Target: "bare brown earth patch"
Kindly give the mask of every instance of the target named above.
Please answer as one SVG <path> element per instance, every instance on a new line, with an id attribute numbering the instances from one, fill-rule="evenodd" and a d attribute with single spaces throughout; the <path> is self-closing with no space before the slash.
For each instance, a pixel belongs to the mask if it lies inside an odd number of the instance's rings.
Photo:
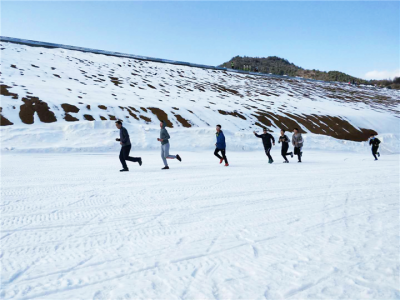
<path id="1" fill-rule="evenodd" d="M 20 110 L 19 115 L 22 122 L 26 124 L 34 124 L 34 113 L 36 112 L 41 122 L 48 123 L 56 122 L 57 120 L 53 112 L 49 108 L 46 102 L 41 101 L 38 97 L 28 96 L 21 99 L 25 103 L 20 106 Z"/>
<path id="2" fill-rule="evenodd" d="M 147 112 L 147 109 L 143 107 L 140 107 L 142 111 L 143 110 L 145 112 Z"/>
<path id="3" fill-rule="evenodd" d="M 140 111 L 131 106 L 129 106 L 130 109 L 136 112 L 140 113 Z"/>
<path id="4" fill-rule="evenodd" d="M 98 105 L 99 108 L 103 110 L 107 110 L 107 107 L 103 105 Z"/>
<path id="5" fill-rule="evenodd" d="M 106 120 L 108 119 L 103 116 L 100 116 L 100 119 L 102 120 Z"/>
<path id="6" fill-rule="evenodd" d="M 268 128 L 264 125 L 258 122 L 255 122 L 255 126 L 256 125 L 262 128 L 266 128 L 267 130 L 267 132 L 274 132 Z"/>
<path id="7" fill-rule="evenodd" d="M 127 108 L 128 112 L 131 116 L 137 120 L 139 120 L 139 119 L 136 114 L 133 113 L 130 108 Z"/>
<path id="8" fill-rule="evenodd" d="M 120 86 L 118 85 L 123 83 L 124 82 L 120 81 L 120 79 L 116 77 L 109 77 L 111 81 L 115 86 Z"/>
<path id="9" fill-rule="evenodd" d="M 11 122 L 1 114 L 0 115 L 0 126 L 6 126 L 13 125 L 13 123 Z"/>
<path id="10" fill-rule="evenodd" d="M 117 120 L 115 116 L 113 115 L 108 115 L 110 118 L 110 120 Z"/>
<path id="11" fill-rule="evenodd" d="M 76 118 L 69 114 L 70 113 L 65 113 L 64 119 L 69 122 L 79 121 L 80 120 Z"/>
<path id="12" fill-rule="evenodd" d="M 86 114 L 85 114 L 82 116 L 86 119 L 85 120 L 91 121 L 95 121 L 95 120 L 92 115 Z"/>
<path id="13" fill-rule="evenodd" d="M 150 88 L 155 89 L 157 89 L 155 87 L 149 84 L 147 84 Z"/>
<path id="14" fill-rule="evenodd" d="M 219 113 L 223 115 L 230 115 L 236 117 L 238 117 L 244 120 L 247 120 L 246 117 L 241 114 L 237 112 L 227 112 L 222 110 L 218 110 Z"/>
<path id="15" fill-rule="evenodd" d="M 76 118 L 69 114 L 71 111 L 71 113 L 75 113 L 79 112 L 80 109 L 77 107 L 73 105 L 65 103 L 64 103 L 60 105 L 63 109 L 65 113 L 64 119 L 69 122 L 79 121 L 80 120 Z"/>
<path id="16" fill-rule="evenodd" d="M 240 95 L 238 91 L 228 88 L 222 85 L 214 84 L 212 86 L 218 90 L 222 92 L 224 92 L 234 95 Z"/>
<path id="17" fill-rule="evenodd" d="M 184 118 L 180 115 L 175 115 L 176 119 L 181 123 L 183 127 L 189 128 L 193 126 L 189 123 L 189 121 Z"/>
<path id="18" fill-rule="evenodd" d="M 145 116 L 141 115 L 139 117 L 143 120 L 147 122 L 148 123 L 152 122 L 151 121 L 151 119 Z"/>
<path id="19" fill-rule="evenodd" d="M 296 115 L 287 113 L 285 114 L 301 123 L 308 131 L 317 134 L 327 135 L 335 138 L 360 142 L 363 141 L 367 141 L 371 133 L 377 134 L 377 132 L 371 129 L 358 129 L 349 123 L 348 121 L 336 116 L 303 115 Z"/>
<path id="20" fill-rule="evenodd" d="M 13 64 L 11 64 L 11 68 L 13 68 L 17 69 L 17 66 Z"/>
<path id="21" fill-rule="evenodd" d="M 148 107 L 148 108 L 152 113 L 156 115 L 159 120 L 159 121 L 163 121 L 165 122 L 167 127 L 173 128 L 173 126 L 172 122 L 168 119 L 168 115 L 162 110 L 158 108 L 152 107 Z"/>
<path id="22" fill-rule="evenodd" d="M 11 96 L 13 100 L 14 99 L 18 99 L 18 94 L 9 92 L 8 88 L 9 89 L 13 87 L 11 87 L 6 85 L 1 84 L 3 85 L 0 85 L 0 94 L 4 96 Z"/>
<path id="23" fill-rule="evenodd" d="M 6 126 L 13 125 L 13 123 L 11 122 L 1 114 L 2 112 L 2 107 L 0 107 L 0 126 Z"/>
<path id="24" fill-rule="evenodd" d="M 304 133 L 304 131 L 299 123 L 298 123 L 292 119 L 286 117 L 262 110 L 259 110 L 259 114 L 266 117 L 270 120 L 274 122 L 277 127 L 286 131 L 293 131 L 294 128 L 298 128 L 301 133 Z"/>
<path id="25" fill-rule="evenodd" d="M 62 104 L 61 105 L 61 106 L 64 110 L 66 113 L 71 113 L 69 112 L 75 113 L 79 112 L 80 109 L 77 107 L 73 105 L 65 103 L 64 103 Z"/>

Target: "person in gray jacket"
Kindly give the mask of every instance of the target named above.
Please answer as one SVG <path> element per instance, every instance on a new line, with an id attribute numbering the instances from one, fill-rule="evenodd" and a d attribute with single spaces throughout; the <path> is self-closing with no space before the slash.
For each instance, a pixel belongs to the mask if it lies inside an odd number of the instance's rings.
<path id="1" fill-rule="evenodd" d="M 161 129 L 160 130 L 160 138 L 157 138 L 158 141 L 161 142 L 161 156 L 163 160 L 165 167 L 161 169 L 166 170 L 164 169 L 169 169 L 169 167 L 166 159 L 176 159 L 180 161 L 182 161 L 182 160 L 178 153 L 176 156 L 172 155 L 169 155 L 169 151 L 170 147 L 169 141 L 170 137 L 165 127 L 166 127 L 165 121 L 160 122 L 160 124 Z"/>
<path id="2" fill-rule="evenodd" d="M 298 156 L 298 162 L 301 163 L 302 152 L 302 148 L 304 143 L 304 141 L 301 134 L 298 129 L 299 128 L 294 128 L 294 133 L 292 137 L 292 144 L 294 147 L 294 154 Z"/>
<path id="3" fill-rule="evenodd" d="M 138 162 L 140 167 L 142 165 L 142 161 L 141 157 L 130 157 L 129 154 L 131 149 L 131 145 L 129 136 L 128 132 L 126 128 L 122 126 L 122 122 L 118 120 L 118 121 L 115 122 L 116 126 L 120 131 L 120 138 L 117 138 L 116 141 L 120 142 L 121 148 L 119 158 L 123 168 L 120 172 L 124 172 L 129 171 L 128 166 L 127 168 L 126 160 L 134 162 Z"/>

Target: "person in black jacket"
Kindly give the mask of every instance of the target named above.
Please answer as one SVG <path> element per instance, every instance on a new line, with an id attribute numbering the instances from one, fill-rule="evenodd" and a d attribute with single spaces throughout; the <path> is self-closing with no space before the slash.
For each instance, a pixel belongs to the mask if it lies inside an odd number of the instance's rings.
<path id="1" fill-rule="evenodd" d="M 286 160 L 282 163 L 289 163 L 289 162 L 286 157 L 288 155 L 290 155 L 293 159 L 293 153 L 291 152 L 286 152 L 288 151 L 290 139 L 285 135 L 285 130 L 282 129 L 281 131 L 281 135 L 279 138 L 278 143 L 282 143 L 281 153 L 282 157 Z"/>
<path id="2" fill-rule="evenodd" d="M 379 144 L 382 142 L 377 138 L 376 138 L 374 134 L 371 134 L 370 140 L 369 143 L 372 147 L 371 146 L 372 153 L 376 161 L 377 159 L 378 161 L 377 154 L 379 158 L 380 157 L 380 153 L 378 152 Z"/>
<path id="3" fill-rule="evenodd" d="M 122 122 L 118 120 L 118 121 L 114 122 L 116 123 L 116 127 L 120 130 L 120 138 L 117 138 L 116 141 L 120 142 L 121 148 L 119 158 L 123 168 L 120 172 L 124 172 L 129 171 L 128 166 L 127 168 L 126 160 L 134 162 L 138 162 L 141 167 L 142 163 L 142 159 L 139 157 L 130 157 L 129 154 L 131 149 L 131 145 L 129 136 L 128 132 L 125 127 L 122 126 Z"/>
<path id="4" fill-rule="evenodd" d="M 267 155 L 269 159 L 269 163 L 273 163 L 273 160 L 271 154 L 270 156 L 270 151 L 273 145 L 275 145 L 275 140 L 273 136 L 271 134 L 267 133 L 267 129 L 265 128 L 264 127 L 263 134 L 259 135 L 254 131 L 253 132 L 257 138 L 262 138 L 263 143 L 266 155 Z M 272 140 L 272 146 L 271 144 L 271 139 Z"/>

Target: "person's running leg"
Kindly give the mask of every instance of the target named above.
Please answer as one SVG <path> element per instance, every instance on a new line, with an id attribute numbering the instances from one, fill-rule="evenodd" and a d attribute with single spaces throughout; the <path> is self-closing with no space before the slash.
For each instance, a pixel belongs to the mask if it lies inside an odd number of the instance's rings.
<path id="1" fill-rule="evenodd" d="M 291 155 L 287 153 L 287 151 L 288 147 L 283 145 L 281 150 L 281 154 L 283 158 L 284 158 L 287 163 L 288 161 L 286 157 L 286 155 Z"/>
<path id="2" fill-rule="evenodd" d="M 170 155 L 169 152 L 170 147 L 170 143 L 168 143 L 164 146 L 166 146 L 164 150 L 164 154 L 166 159 L 176 159 L 176 156 L 174 155 Z"/>
<path id="3" fill-rule="evenodd" d="M 299 162 L 301 162 L 302 152 L 302 148 L 300 148 L 302 147 L 298 148 L 298 156 Z"/>
<path id="4" fill-rule="evenodd" d="M 221 149 L 222 158 L 224 159 L 226 165 L 227 163 L 228 165 L 228 161 L 225 152 L 226 154 L 226 150 L 225 149 Z"/>
<path id="5" fill-rule="evenodd" d="M 372 147 L 372 153 L 376 161 L 377 159 L 378 161 L 377 155 L 376 157 L 377 148 L 376 147 Z"/>
<path id="6" fill-rule="evenodd" d="M 161 156 L 164 163 L 165 167 L 168 167 L 168 165 L 167 161 L 165 157 L 165 146 L 169 144 L 164 144 L 166 145 L 161 145 Z"/>
<path id="7" fill-rule="evenodd" d="M 128 168 L 126 164 L 125 158 L 125 154 L 126 150 L 125 148 L 128 146 L 125 146 L 121 147 L 119 158 L 124 170 L 127 170 Z"/>
<path id="8" fill-rule="evenodd" d="M 134 162 L 138 162 L 142 159 L 139 157 L 130 157 L 129 154 L 131 149 L 131 145 L 127 146 L 123 146 L 127 148 L 124 152 L 125 158 L 124 156 L 125 160 L 126 160 Z"/>
<path id="9" fill-rule="evenodd" d="M 294 148 L 294 155 L 297 155 L 298 157 L 298 161 L 301 162 L 300 149 L 301 148 L 295 147 Z"/>
<path id="10" fill-rule="evenodd" d="M 271 148 L 269 148 L 271 147 L 267 148 L 266 147 L 265 152 L 269 159 L 269 161 L 273 161 L 272 156 L 271 157 L 270 152 Z"/>
<path id="11" fill-rule="evenodd" d="M 218 149 L 217 147 L 214 152 L 214 155 L 220 159 L 220 160 L 224 158 L 222 157 L 217 153 L 222 150 Z"/>

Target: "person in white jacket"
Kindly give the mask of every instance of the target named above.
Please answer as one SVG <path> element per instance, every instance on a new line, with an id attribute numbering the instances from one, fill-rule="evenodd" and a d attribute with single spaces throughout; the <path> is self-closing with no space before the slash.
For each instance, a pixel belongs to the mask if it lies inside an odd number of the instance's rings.
<path id="1" fill-rule="evenodd" d="M 304 141 L 301 134 L 298 129 L 299 128 L 294 128 L 294 132 L 292 138 L 292 144 L 294 147 L 294 154 L 298 156 L 298 162 L 302 163 L 301 159 L 302 155 L 302 149 L 304 142 Z"/>

